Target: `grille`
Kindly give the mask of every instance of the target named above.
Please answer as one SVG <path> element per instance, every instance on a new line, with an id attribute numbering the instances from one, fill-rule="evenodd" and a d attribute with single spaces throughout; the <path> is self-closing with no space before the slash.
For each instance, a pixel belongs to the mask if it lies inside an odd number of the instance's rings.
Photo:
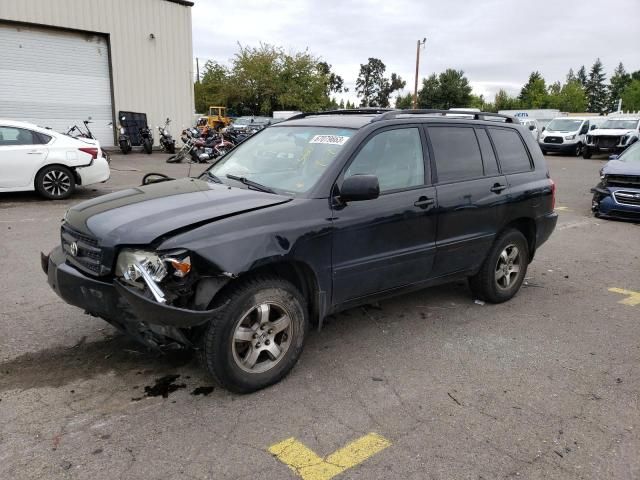
<path id="1" fill-rule="evenodd" d="M 613 194 L 616 201 L 620 204 L 635 206 L 640 206 L 640 192 L 622 191 L 617 191 Z"/>
<path id="2" fill-rule="evenodd" d="M 605 148 L 609 148 L 614 147 L 619 143 L 620 139 L 620 137 L 616 136 L 603 136 L 599 137 L 596 137 L 597 146 Z"/>
<path id="3" fill-rule="evenodd" d="M 615 187 L 620 187 L 635 188 L 640 189 L 640 176 L 628 175 L 607 175 L 605 178 L 605 182 L 606 186 Z"/>
<path id="4" fill-rule="evenodd" d="M 563 143 L 563 138 L 558 136 L 548 136 L 544 138 L 544 143 L 548 143 L 561 144 Z"/>
<path id="5" fill-rule="evenodd" d="M 61 243 L 67 259 L 70 263 L 86 271 L 95 275 L 101 275 L 107 273 L 101 263 L 102 257 L 102 252 L 97 240 L 92 237 L 79 232 L 64 224 L 61 228 Z M 72 245 L 75 243 L 77 247 L 77 251 L 72 253 Z"/>

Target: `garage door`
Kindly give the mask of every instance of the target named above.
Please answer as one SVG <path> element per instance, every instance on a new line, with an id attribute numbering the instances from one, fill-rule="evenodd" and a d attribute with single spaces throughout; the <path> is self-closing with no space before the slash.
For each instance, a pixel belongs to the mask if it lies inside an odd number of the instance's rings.
<path id="1" fill-rule="evenodd" d="M 113 145 L 113 131 L 107 124 L 112 121 L 111 90 L 107 40 L 102 36 L 74 33 L 42 28 L 17 26 L 0 22 L 0 117 L 29 122 L 63 132 L 71 125 L 82 125 L 82 120 L 92 117 L 91 130 L 102 145 Z"/>

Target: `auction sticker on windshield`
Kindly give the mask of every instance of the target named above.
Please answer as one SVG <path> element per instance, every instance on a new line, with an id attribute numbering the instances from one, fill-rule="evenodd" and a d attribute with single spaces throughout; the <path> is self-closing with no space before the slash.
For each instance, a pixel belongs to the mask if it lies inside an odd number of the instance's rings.
<path id="1" fill-rule="evenodd" d="M 349 138 L 348 136 L 330 135 L 315 135 L 308 143 L 320 144 L 343 145 Z"/>

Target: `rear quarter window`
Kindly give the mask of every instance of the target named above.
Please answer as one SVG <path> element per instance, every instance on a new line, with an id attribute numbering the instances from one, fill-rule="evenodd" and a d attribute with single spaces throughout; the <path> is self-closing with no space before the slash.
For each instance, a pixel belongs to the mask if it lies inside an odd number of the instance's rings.
<path id="1" fill-rule="evenodd" d="M 483 165 L 479 145 L 473 128 L 452 126 L 429 126 L 428 132 L 437 171 L 437 182 L 446 183 L 478 178 L 483 176 Z"/>
<path id="2" fill-rule="evenodd" d="M 522 139 L 517 131 L 511 129 L 501 128 L 488 128 L 493 142 L 503 174 L 511 174 L 532 171 L 531 159 Z"/>

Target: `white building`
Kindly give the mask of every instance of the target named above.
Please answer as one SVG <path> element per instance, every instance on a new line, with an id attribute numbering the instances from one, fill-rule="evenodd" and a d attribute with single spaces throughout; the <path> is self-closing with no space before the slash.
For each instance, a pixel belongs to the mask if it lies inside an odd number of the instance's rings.
<path id="1" fill-rule="evenodd" d="M 171 118 L 174 136 L 183 127 L 191 124 L 194 104 L 193 89 L 191 2 L 182 0 L 0 0 L 0 117 L 31 122 L 61 131 L 92 116 L 91 130 L 103 145 L 112 146 L 118 130 L 107 127 L 108 121 L 116 124 L 119 110 L 146 113 L 149 126 L 163 125 L 165 117 Z"/>

